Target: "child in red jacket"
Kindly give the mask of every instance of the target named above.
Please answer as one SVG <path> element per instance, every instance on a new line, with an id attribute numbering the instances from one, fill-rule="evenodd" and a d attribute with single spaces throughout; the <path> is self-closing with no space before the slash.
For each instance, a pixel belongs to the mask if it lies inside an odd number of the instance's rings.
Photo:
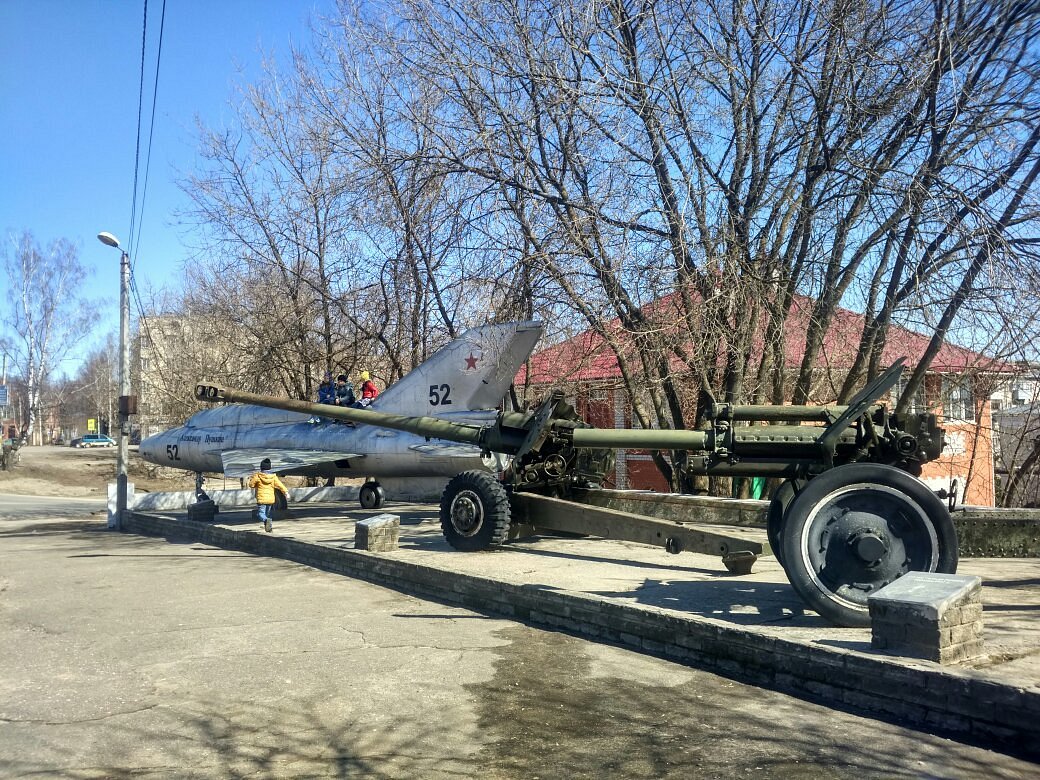
<path id="1" fill-rule="evenodd" d="M 379 392 L 375 384 L 370 378 L 368 370 L 360 372 L 360 378 L 362 382 L 361 387 L 361 395 L 360 404 L 365 407 L 369 406 L 378 396 Z"/>

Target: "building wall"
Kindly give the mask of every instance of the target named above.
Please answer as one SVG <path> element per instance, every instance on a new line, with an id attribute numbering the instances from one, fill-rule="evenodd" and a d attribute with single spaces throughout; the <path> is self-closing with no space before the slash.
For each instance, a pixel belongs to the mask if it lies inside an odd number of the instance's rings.
<path id="1" fill-rule="evenodd" d="M 619 486 L 619 489 L 646 489 L 658 492 L 670 492 L 671 488 L 649 455 L 641 453 L 628 453 L 625 459 L 629 482 L 628 486 Z"/>
<path id="2" fill-rule="evenodd" d="M 930 376 L 927 391 L 929 408 L 940 414 L 940 423 L 944 430 L 944 448 L 939 459 L 924 465 L 922 479 L 933 489 L 953 490 L 955 480 L 958 503 L 994 507 L 996 498 L 994 464 L 993 419 L 988 395 L 973 390 L 970 397 L 973 411 L 966 415 L 975 419 L 964 419 L 942 388 L 943 377 Z"/>
<path id="3" fill-rule="evenodd" d="M 945 432 L 945 445 L 941 458 L 924 465 L 921 478 L 932 488 L 950 490 L 955 479 L 959 503 L 993 507 L 995 503 L 995 486 L 990 415 L 987 404 L 982 420 L 977 424 L 949 421 L 942 422 Z"/>
<path id="4" fill-rule="evenodd" d="M 134 344 L 131 376 L 138 399 L 138 414 L 136 418 L 136 426 L 143 438 L 166 429 L 172 424 L 164 401 L 166 392 L 161 376 L 162 372 L 167 369 L 172 359 L 171 350 L 180 334 L 180 318 L 160 316 L 141 317 Z M 172 331 L 177 328 L 176 336 Z"/>
<path id="5" fill-rule="evenodd" d="M 1040 367 L 1035 364 L 1020 364 L 1020 373 L 1013 374 L 998 383 L 990 397 L 991 406 L 994 411 L 1000 411 L 1015 407 L 1040 403 Z"/>
<path id="6" fill-rule="evenodd" d="M 1040 435 L 1040 403 L 1018 405 L 993 412 L 994 422 L 996 475 L 1003 487 L 998 487 L 998 496 L 1009 484 L 1013 476 L 1025 466 L 1030 472 L 1026 477 L 1019 477 L 1012 505 L 1018 507 L 1040 507 L 1040 479 L 1036 474 L 1037 463 L 1030 459 Z"/>

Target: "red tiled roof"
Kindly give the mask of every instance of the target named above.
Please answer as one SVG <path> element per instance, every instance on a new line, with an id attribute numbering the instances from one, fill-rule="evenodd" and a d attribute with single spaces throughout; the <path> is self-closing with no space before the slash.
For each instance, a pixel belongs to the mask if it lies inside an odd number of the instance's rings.
<path id="1" fill-rule="evenodd" d="M 620 372 L 616 356 L 601 336 L 591 331 L 585 331 L 567 340 L 533 354 L 530 360 L 531 384 L 548 384 L 561 381 L 599 381 L 620 378 Z M 852 365 L 864 326 L 865 316 L 839 307 L 824 338 L 817 364 L 822 368 L 844 368 Z M 944 343 L 931 362 L 930 370 L 939 373 L 962 373 L 969 369 L 1006 372 L 1015 370 L 1008 364 L 956 345 Z M 889 330 L 882 358 L 882 365 L 889 365 L 901 357 L 906 357 L 908 366 L 917 365 L 930 342 L 930 337 L 893 324 Z M 800 366 L 804 353 L 806 328 L 811 314 L 812 301 L 800 296 L 794 302 L 784 330 L 787 366 L 793 370 Z M 653 303 L 650 314 L 656 318 L 676 304 L 671 294 Z M 619 342 L 627 347 L 631 345 L 631 335 L 625 332 L 617 319 L 607 324 L 608 331 L 617 334 Z M 516 384 L 523 384 L 526 380 L 526 365 L 516 375 Z M 761 353 L 761 341 L 756 352 Z"/>

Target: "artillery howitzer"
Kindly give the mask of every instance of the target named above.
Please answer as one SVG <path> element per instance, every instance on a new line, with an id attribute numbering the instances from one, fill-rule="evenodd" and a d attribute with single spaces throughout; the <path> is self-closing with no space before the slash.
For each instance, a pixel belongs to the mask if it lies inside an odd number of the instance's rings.
<path id="1" fill-rule="evenodd" d="M 492 425 L 463 424 L 432 417 L 411 417 L 269 397 L 207 385 L 196 386 L 198 400 L 251 403 L 403 431 L 420 436 L 474 445 L 484 451 L 512 455 L 511 465 L 499 476 L 479 470 L 460 473 L 447 484 L 440 503 L 441 527 L 448 542 L 458 550 L 477 551 L 538 532 L 580 533 L 660 545 L 673 554 L 684 550 L 721 553 L 731 571 L 745 561 L 744 571 L 767 547 L 761 543 L 665 520 L 633 515 L 589 505 L 604 474 L 612 468 L 614 449 L 686 450 L 690 453 L 688 469 L 697 474 L 742 477 L 762 476 L 782 480 L 771 498 L 767 526 L 769 544 L 799 595 L 821 615 L 840 625 L 868 625 L 867 596 L 908 571 L 955 573 L 958 559 L 956 535 L 946 504 L 918 478 L 923 464 L 939 456 L 943 437 L 934 414 L 894 414 L 878 403 L 900 376 L 902 360 L 866 386 L 846 407 L 715 405 L 705 430 L 642 430 L 593 428 L 582 421 L 557 390 L 531 412 L 500 412 Z M 734 422 L 767 422 L 758 426 L 734 426 Z"/>

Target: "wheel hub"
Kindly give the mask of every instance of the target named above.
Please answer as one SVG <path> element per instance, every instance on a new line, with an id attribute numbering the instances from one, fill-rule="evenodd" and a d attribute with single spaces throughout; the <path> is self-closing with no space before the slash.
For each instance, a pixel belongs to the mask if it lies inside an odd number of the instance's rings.
<path id="1" fill-rule="evenodd" d="M 483 519 L 483 505 L 478 496 L 471 491 L 462 491 L 452 500 L 450 515 L 452 524 L 458 533 L 468 536 L 476 532 L 481 526 Z"/>
<path id="2" fill-rule="evenodd" d="M 869 566 L 877 565 L 889 551 L 887 540 L 877 533 L 870 530 L 862 530 L 852 534 L 849 539 L 849 545 L 857 557 Z"/>

